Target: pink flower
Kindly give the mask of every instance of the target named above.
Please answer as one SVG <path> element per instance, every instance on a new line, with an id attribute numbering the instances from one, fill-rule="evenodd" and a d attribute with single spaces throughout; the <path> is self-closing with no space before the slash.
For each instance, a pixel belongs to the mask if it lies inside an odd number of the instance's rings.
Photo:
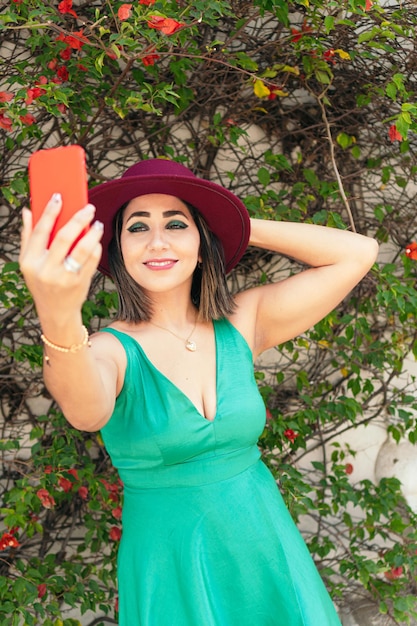
<path id="1" fill-rule="evenodd" d="M 352 474 L 354 470 L 354 468 L 352 464 L 350 463 L 346 463 L 345 468 L 345 473 L 348 475 Z"/>
<path id="2" fill-rule="evenodd" d="M 65 493 L 67 493 L 71 491 L 73 486 L 73 484 L 70 480 L 66 478 L 61 476 L 58 481 L 59 486 L 62 488 Z"/>
<path id="3" fill-rule="evenodd" d="M 156 0 L 139 0 L 139 4 L 149 6 L 155 3 Z"/>
<path id="4" fill-rule="evenodd" d="M 63 81 L 67 81 L 69 77 L 69 73 L 67 68 L 66 66 L 62 66 L 57 69 L 57 76 Z"/>
<path id="5" fill-rule="evenodd" d="M 119 506 L 112 509 L 112 515 L 115 519 L 120 520 L 122 516 L 122 508 Z"/>

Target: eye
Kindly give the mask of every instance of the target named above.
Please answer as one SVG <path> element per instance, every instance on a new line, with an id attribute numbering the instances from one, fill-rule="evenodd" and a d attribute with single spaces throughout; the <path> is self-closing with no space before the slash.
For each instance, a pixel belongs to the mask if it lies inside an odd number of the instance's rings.
<path id="1" fill-rule="evenodd" d="M 188 225 L 180 220 L 172 220 L 167 224 L 166 228 L 169 229 L 175 230 L 176 229 L 184 229 L 188 228 Z"/>
<path id="2" fill-rule="evenodd" d="M 132 233 L 139 232 L 143 232 L 147 230 L 148 230 L 148 226 L 145 224 L 141 222 L 136 222 L 129 226 L 127 230 Z"/>

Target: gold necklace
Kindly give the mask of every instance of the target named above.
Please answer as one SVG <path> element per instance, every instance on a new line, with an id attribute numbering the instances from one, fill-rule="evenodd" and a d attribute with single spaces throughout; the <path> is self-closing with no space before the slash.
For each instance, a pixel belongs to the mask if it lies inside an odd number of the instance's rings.
<path id="1" fill-rule="evenodd" d="M 197 349 L 197 345 L 195 341 L 190 339 L 195 330 L 197 322 L 197 317 L 196 317 L 194 325 L 190 334 L 186 339 L 178 335 L 171 330 L 155 323 L 151 321 L 149 321 L 150 324 L 163 330 L 168 332 L 185 343 L 185 348 L 189 351 L 194 353 Z"/>

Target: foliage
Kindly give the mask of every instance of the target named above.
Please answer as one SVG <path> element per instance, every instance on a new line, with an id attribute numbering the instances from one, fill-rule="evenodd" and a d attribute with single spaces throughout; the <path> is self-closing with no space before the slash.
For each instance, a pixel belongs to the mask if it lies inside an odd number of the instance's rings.
<path id="1" fill-rule="evenodd" d="M 379 3 L 366 0 L 281 0 L 231 1 L 135 0 L 131 2 L 10 0 L 1 4 L 0 110 L 1 174 L 1 257 L 0 312 L 2 428 L 1 449 L 0 624 L 74 625 L 80 622 L 68 612 L 72 606 L 104 616 L 89 623 L 114 623 L 116 595 L 114 573 L 119 524 L 121 489 L 98 436 L 70 430 L 41 385 L 39 331 L 35 310 L 16 266 L 21 207 L 27 202 L 27 158 L 36 149 L 78 142 L 86 149 L 91 186 L 120 174 L 127 165 L 148 156 L 173 158 L 187 163 L 197 174 L 215 179 L 243 197 L 252 215 L 281 220 L 308 221 L 375 235 L 383 245 L 383 260 L 340 307 L 308 333 L 278 348 L 257 373 L 270 418 L 260 443 L 265 457 L 276 473 L 293 518 L 310 521 L 305 538 L 337 603 L 344 604 L 354 591 L 366 596 L 395 622 L 405 622 L 416 613 L 416 517 L 404 501 L 398 481 L 387 478 L 374 485 L 369 479 L 355 481 L 355 451 L 339 437 L 378 420 L 384 422 L 393 439 L 417 442 L 416 404 L 412 377 L 402 384 L 406 360 L 417 355 L 415 262 L 403 252 L 416 235 L 417 225 L 413 203 L 417 120 L 414 39 L 417 17 L 414 1 Z M 251 249 L 230 279 L 236 288 L 285 276 L 297 269 L 294 263 Z M 111 284 L 96 276 L 83 316 L 90 329 L 98 329 L 114 313 L 115 299 Z"/>

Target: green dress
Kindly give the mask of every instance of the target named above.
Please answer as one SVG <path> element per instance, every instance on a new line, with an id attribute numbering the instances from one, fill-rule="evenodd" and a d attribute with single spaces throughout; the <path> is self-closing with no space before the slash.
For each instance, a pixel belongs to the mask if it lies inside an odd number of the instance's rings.
<path id="1" fill-rule="evenodd" d="M 248 343 L 226 319 L 214 322 L 217 366 L 217 411 L 214 421 L 206 420 L 187 397 L 152 364 L 137 341 L 123 332 L 107 329 L 120 340 L 127 354 L 127 367 L 123 389 L 118 397 L 113 415 L 101 432 L 107 449 L 124 485 L 122 536 L 118 556 L 119 626 L 341 626 L 336 612 L 304 542 L 287 510 L 271 473 L 260 459 L 257 441 L 265 426 L 265 407 L 254 378 L 252 356 Z"/>

